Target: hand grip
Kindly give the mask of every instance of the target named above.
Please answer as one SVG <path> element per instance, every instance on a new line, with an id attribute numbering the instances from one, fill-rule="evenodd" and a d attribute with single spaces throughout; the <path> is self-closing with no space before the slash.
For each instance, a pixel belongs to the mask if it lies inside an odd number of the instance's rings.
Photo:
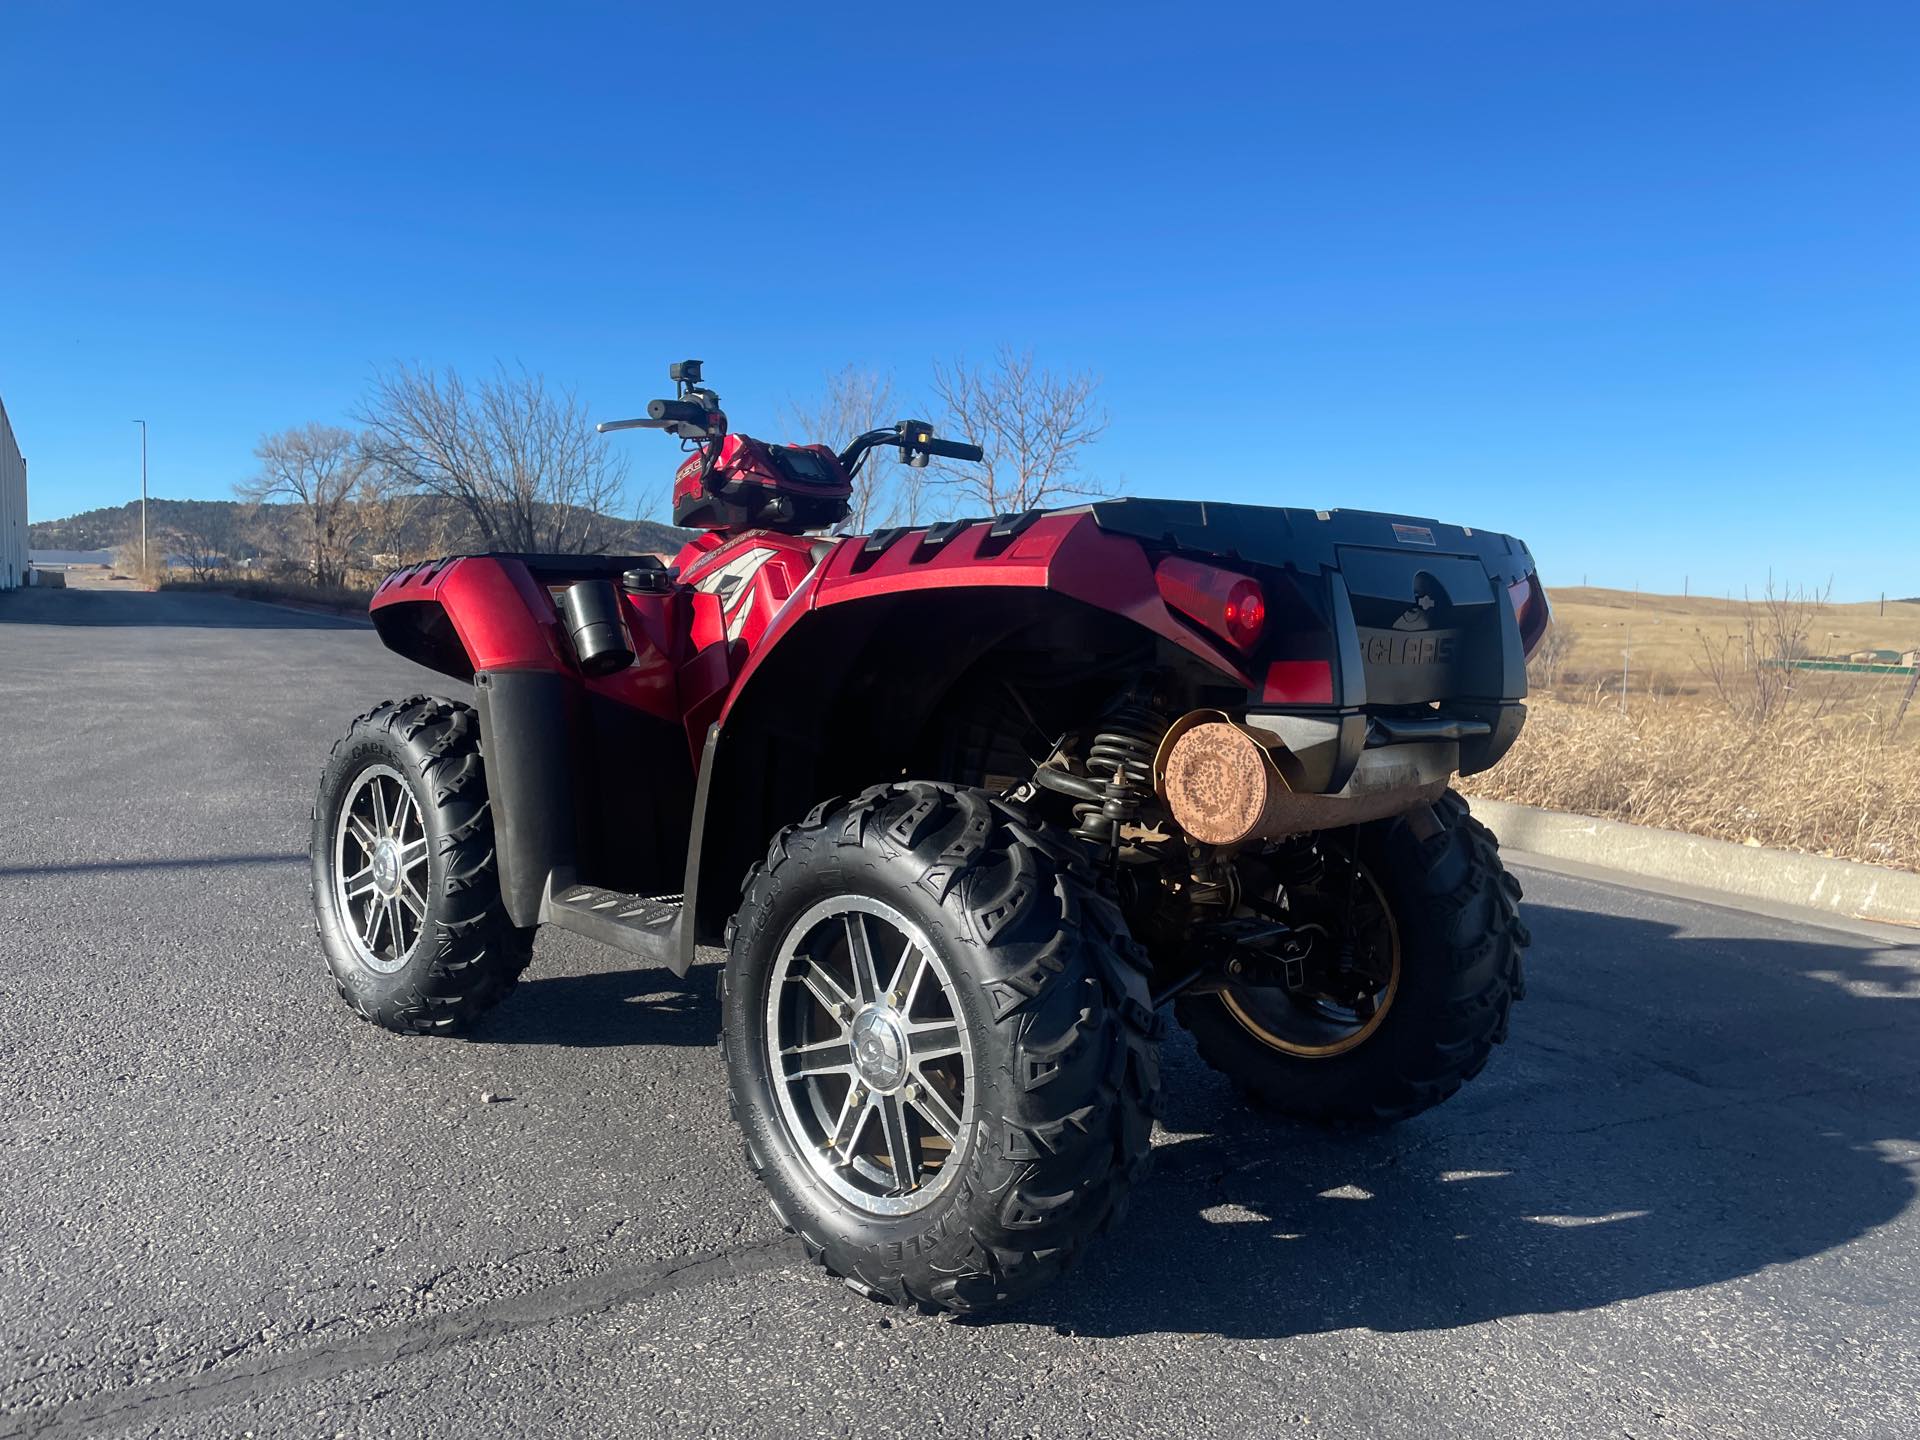
<path id="1" fill-rule="evenodd" d="M 981 446 L 961 442 L 933 438 L 914 447 L 935 456 L 975 462 L 982 460 L 985 454 Z"/>
<path id="2" fill-rule="evenodd" d="M 708 412 L 704 406 L 696 402 L 681 400 L 654 399 L 648 403 L 648 416 L 655 421 L 677 422 L 703 427 L 707 424 Z"/>

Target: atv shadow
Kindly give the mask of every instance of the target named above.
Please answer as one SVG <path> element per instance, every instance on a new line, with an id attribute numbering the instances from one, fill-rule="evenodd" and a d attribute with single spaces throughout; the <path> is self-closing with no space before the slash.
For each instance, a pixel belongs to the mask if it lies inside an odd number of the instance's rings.
<path id="1" fill-rule="evenodd" d="M 215 591 L 161 591 L 54 589 L 33 587 L 8 592 L 0 606 L 0 625 L 267 630 L 297 629 L 363 631 L 370 629 L 370 622 L 361 616 L 292 608 L 272 602 L 257 601 Z"/>
<path id="2" fill-rule="evenodd" d="M 658 966 L 523 978 L 508 1003 L 489 1013 L 469 1033 L 471 1044 L 531 1044 L 577 1047 L 656 1045 L 677 1046 L 714 1046 L 721 1026 L 717 990 L 719 964 L 696 964 L 682 980 Z"/>
<path id="3" fill-rule="evenodd" d="M 1127 1220 L 1057 1289 L 978 1323 L 1028 1322 L 1094 1336 L 1169 1331 L 1271 1339 L 1355 1327 L 1392 1332 L 1450 1328 L 1505 1316 L 1571 1311 L 1734 1279 L 1840 1247 L 1901 1214 L 1916 1198 L 1910 1146 L 1920 1139 L 1920 949 L 1697 935 L 1654 921 L 1531 905 L 1530 997 L 1486 1074 L 1447 1105 L 1389 1132 L 1340 1137 L 1263 1121 L 1247 1112 L 1176 1031 L 1165 1048 L 1168 1133 Z"/>

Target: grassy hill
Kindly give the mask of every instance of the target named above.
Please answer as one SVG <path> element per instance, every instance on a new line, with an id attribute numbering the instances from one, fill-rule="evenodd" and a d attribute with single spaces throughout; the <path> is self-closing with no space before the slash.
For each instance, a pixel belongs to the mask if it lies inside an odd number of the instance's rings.
<path id="1" fill-rule="evenodd" d="M 93 509 L 63 519 L 30 523 L 27 540 L 30 548 L 49 550 L 110 550 L 122 544 L 138 541 L 141 531 L 141 505 L 136 501 L 117 507 Z M 248 507 L 231 500 L 179 500 L 153 498 L 148 501 L 148 529 L 155 536 L 181 529 L 231 525 Z"/>
<path id="2" fill-rule="evenodd" d="M 275 553 L 282 537 L 297 533 L 297 517 L 292 506 L 273 504 L 256 507 L 230 500 L 179 500 L 152 497 L 148 503 L 149 536 L 159 538 L 176 532 L 234 537 L 228 549 L 238 557 Z M 62 519 L 30 524 L 28 547 L 51 550 L 108 550 L 140 539 L 141 505 L 136 501 L 117 507 L 94 509 Z M 397 538 L 402 548 L 415 552 L 463 548 L 473 543 L 464 513 L 450 503 L 423 497 Z M 608 549 L 641 553 L 678 550 L 691 533 L 652 521 L 603 517 L 613 537 Z"/>
<path id="3" fill-rule="evenodd" d="M 1685 684 L 1696 682 L 1703 634 L 1709 641 L 1742 634 L 1748 604 L 1740 598 L 1652 595 L 1594 587 L 1561 587 L 1549 591 L 1555 623 L 1576 637 L 1566 668 L 1575 676 L 1618 675 L 1630 643 L 1633 672 Z M 1817 614 L 1808 646 L 1815 654 L 1840 654 L 1871 648 L 1906 650 L 1920 646 L 1920 599 L 1877 603 L 1827 605 Z"/>

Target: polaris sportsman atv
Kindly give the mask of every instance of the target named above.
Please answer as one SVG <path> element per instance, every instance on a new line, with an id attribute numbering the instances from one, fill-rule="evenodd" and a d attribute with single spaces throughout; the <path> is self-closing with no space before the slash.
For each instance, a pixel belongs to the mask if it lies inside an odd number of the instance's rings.
<path id="1" fill-rule="evenodd" d="M 873 1297 L 967 1311 L 1034 1290 L 1120 1212 L 1148 1157 L 1163 1007 L 1252 1102 L 1288 1118 L 1339 1124 L 1393 1122 L 1440 1102 L 1481 1069 L 1522 992 L 1519 888 L 1448 782 L 1497 763 L 1523 724 L 1526 662 L 1549 610 L 1527 547 L 1506 535 L 1381 514 L 1131 498 L 842 535 L 853 475 L 883 447 L 912 464 L 982 458 L 915 419 L 857 436 L 842 451 L 736 435 L 692 361 L 671 368 L 677 396 L 603 429 L 661 428 L 693 451 L 674 479 L 674 520 L 701 531 L 668 566 L 648 556 L 472 554 L 411 566 L 386 578 L 370 609 L 386 646 L 472 688 L 467 700 L 394 700 L 355 720 L 325 766 L 312 822 L 312 879 L 320 936 L 340 992 L 359 1016 L 401 1033 L 454 1033 L 507 997 L 543 924 L 577 932 L 685 976 L 700 944 L 725 946 L 721 1047 L 749 1164 L 814 1259 Z"/>

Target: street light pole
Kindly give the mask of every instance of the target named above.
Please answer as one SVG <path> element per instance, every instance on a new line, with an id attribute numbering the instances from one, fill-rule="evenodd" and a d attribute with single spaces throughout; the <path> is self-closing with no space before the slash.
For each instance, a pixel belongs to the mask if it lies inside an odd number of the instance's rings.
<path id="1" fill-rule="evenodd" d="M 148 576 L 147 533 L 148 467 L 147 422 L 142 419 L 134 421 L 142 428 L 142 485 L 141 508 L 141 552 L 142 580 L 143 584 Z"/>

